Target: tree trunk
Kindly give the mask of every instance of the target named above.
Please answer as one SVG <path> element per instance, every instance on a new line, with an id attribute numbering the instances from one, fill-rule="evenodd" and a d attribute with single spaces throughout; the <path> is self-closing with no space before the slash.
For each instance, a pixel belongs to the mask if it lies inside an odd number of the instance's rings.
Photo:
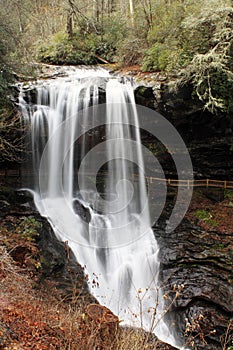
<path id="1" fill-rule="evenodd" d="M 103 25 L 104 13 L 104 0 L 101 0 L 101 41 L 103 41 L 104 28 L 103 27 L 104 23 Z"/>
<path id="2" fill-rule="evenodd" d="M 73 37 L 73 23 L 72 12 L 69 12 L 67 16 L 67 30 L 68 38 L 70 41 Z"/>
<path id="3" fill-rule="evenodd" d="M 132 25 L 134 25 L 134 0 L 129 0 L 129 6 L 130 14 Z"/>
<path id="4" fill-rule="evenodd" d="M 96 22 L 99 23 L 99 0 L 93 0 L 93 16 Z"/>
<path id="5" fill-rule="evenodd" d="M 108 0 L 107 3 L 108 13 L 109 17 L 111 14 L 115 9 L 115 5 L 114 0 Z"/>
<path id="6" fill-rule="evenodd" d="M 148 30 L 150 30 L 152 28 L 153 24 L 153 20 L 152 9 L 151 0 L 145 0 L 141 2 L 142 4 L 143 10 L 147 24 L 148 24 Z"/>

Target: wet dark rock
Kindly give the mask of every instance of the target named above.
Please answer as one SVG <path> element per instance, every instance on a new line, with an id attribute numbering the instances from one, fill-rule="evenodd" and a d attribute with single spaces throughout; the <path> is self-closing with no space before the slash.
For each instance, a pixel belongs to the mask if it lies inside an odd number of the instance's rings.
<path id="1" fill-rule="evenodd" d="M 41 254 L 42 278 L 51 280 L 56 283 L 56 287 L 60 292 L 64 299 L 68 301 L 72 301 L 76 300 L 80 303 L 96 302 L 95 298 L 90 295 L 85 277 L 83 268 L 79 264 L 76 259 L 67 242 L 62 242 L 57 239 L 49 223 L 44 218 L 40 218 L 42 224 L 42 228 L 38 243 Z"/>
<path id="2" fill-rule="evenodd" d="M 8 202 L 5 200 L 0 200 L 0 216 L 4 216 L 9 210 L 10 205 L 9 202 Z"/>
<path id="3" fill-rule="evenodd" d="M 173 232 L 168 235 L 162 230 L 155 230 L 155 235 L 158 241 L 160 248 L 161 274 L 161 278 L 164 283 L 164 294 L 168 293 L 171 299 L 169 300 L 168 305 L 174 297 L 179 287 L 177 286 L 182 286 L 178 297 L 172 304 L 171 308 L 166 317 L 171 326 L 175 324 L 176 332 L 184 339 L 184 343 L 193 341 L 197 349 L 222 349 L 221 342 L 221 337 L 225 336 L 226 330 L 233 312 L 233 266 L 232 243 L 233 233 L 223 236 L 215 231 L 206 233 L 206 232 L 184 220 L 182 224 Z M 188 333 L 187 331 L 187 324 L 193 325 Z M 187 337 L 184 337 L 186 332 Z M 223 237 L 225 244 L 223 244 Z"/>
<path id="4" fill-rule="evenodd" d="M 215 202 L 219 202 L 223 201 L 225 197 L 224 194 L 224 190 L 220 188 L 221 189 L 215 188 L 217 189 L 213 188 L 209 188 L 207 189 L 203 189 L 202 193 L 209 199 L 210 199 Z"/>
<path id="5" fill-rule="evenodd" d="M 195 98 L 191 86 L 185 86 L 180 88 L 175 92 L 170 91 L 168 84 L 164 83 L 160 83 L 158 89 L 156 86 L 146 87 L 139 86 L 135 91 L 136 103 L 153 109 L 165 117 L 176 129 L 180 134 L 184 141 L 189 151 L 193 164 L 195 176 L 201 178 L 212 178 L 228 180 L 233 172 L 233 150 L 232 146 L 233 142 L 233 119 L 228 117 L 223 113 L 218 115 L 214 115 L 203 109 L 203 105 L 196 96 Z M 172 165 L 172 161 L 164 162 L 163 160 L 169 157 L 165 151 L 156 155 L 159 161 L 162 161 L 164 171 L 168 172 Z M 147 142 L 152 142 L 149 136 Z"/>
<path id="6" fill-rule="evenodd" d="M 24 190 L 15 190 L 14 187 L 10 186 L 1 186 L 0 189 L 0 216 L 12 215 L 15 216 L 24 216 L 37 215 L 38 213 L 33 200 L 33 195 L 30 191 Z"/>
<path id="7" fill-rule="evenodd" d="M 9 186 L 0 186 L 0 200 L 11 203 L 14 203 L 16 200 L 16 193 L 13 187 Z"/>
<path id="8" fill-rule="evenodd" d="M 28 204 L 32 205 L 33 203 L 33 195 L 30 191 L 24 190 L 16 190 L 15 193 L 16 199 L 18 204 Z"/>
<path id="9" fill-rule="evenodd" d="M 91 215 L 89 209 L 84 206 L 80 201 L 76 199 L 75 201 L 74 199 L 73 206 L 74 210 L 76 214 L 82 218 L 86 223 L 89 223 L 91 219 Z"/>
<path id="10" fill-rule="evenodd" d="M 156 105 L 156 101 L 154 93 L 152 87 L 140 86 L 138 86 L 135 90 L 135 97 L 136 103 L 144 106 L 150 108 L 154 109 Z"/>

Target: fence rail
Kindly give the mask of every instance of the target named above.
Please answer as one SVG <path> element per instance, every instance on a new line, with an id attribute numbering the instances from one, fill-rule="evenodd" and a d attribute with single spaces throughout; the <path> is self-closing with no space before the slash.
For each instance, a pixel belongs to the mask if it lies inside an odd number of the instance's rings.
<path id="1" fill-rule="evenodd" d="M 204 179 L 199 180 L 193 179 L 195 180 L 167 179 L 154 177 L 146 176 L 146 178 L 149 184 L 151 184 L 155 182 L 163 183 L 167 185 L 167 186 L 176 187 L 184 187 L 191 188 L 200 187 L 204 187 L 206 188 L 211 187 L 227 189 L 233 189 L 233 181 L 226 180 L 222 180 Z M 4 178 L 11 177 L 21 177 L 21 172 L 20 170 L 16 169 L 12 169 L 8 170 L 0 170 L 0 177 L 6 177 Z M 24 169 L 22 172 L 23 175 L 33 176 L 33 172 L 29 170 Z M 91 174 L 87 174 L 90 176 L 94 176 L 96 175 Z M 135 178 L 139 177 L 136 175 L 134 175 L 134 179 Z M 106 175 L 108 174 L 104 173 L 100 175 Z"/>
<path id="2" fill-rule="evenodd" d="M 176 187 L 189 187 L 187 188 L 196 187 L 206 187 L 204 188 L 213 187 L 227 189 L 233 189 L 233 181 L 223 180 L 215 180 L 209 179 L 195 180 L 168 179 L 164 179 L 152 177 L 146 177 L 148 182 L 151 183 L 156 182 L 165 183 L 169 186 Z"/>

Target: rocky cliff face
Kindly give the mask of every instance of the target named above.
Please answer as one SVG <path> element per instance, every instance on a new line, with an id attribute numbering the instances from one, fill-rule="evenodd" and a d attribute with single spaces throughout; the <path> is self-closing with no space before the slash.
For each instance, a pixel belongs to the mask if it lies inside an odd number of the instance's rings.
<path id="1" fill-rule="evenodd" d="M 193 349 L 223 349 L 223 345 L 226 335 L 233 309 L 232 297 L 233 293 L 232 282 L 233 274 L 232 276 L 233 266 L 232 243 L 233 232 L 224 235 L 214 229 L 207 232 L 199 227 L 190 223 L 185 219 L 179 227 L 172 233 L 166 234 L 161 225 L 159 229 L 157 227 L 154 231 L 160 247 L 161 273 L 161 278 L 164 294 L 170 296 L 167 300 L 167 307 L 170 309 L 166 316 L 171 328 L 176 330 L 185 345 Z M 172 300 L 178 291 L 179 295 L 172 304 Z M 228 346 L 232 343 L 228 342 Z"/>
<path id="2" fill-rule="evenodd" d="M 136 102 L 157 111 L 170 121 L 180 134 L 189 150 L 193 165 L 194 171 L 194 175 L 199 178 L 213 178 L 226 180 L 231 178 L 233 170 L 233 119 L 226 118 L 224 114 L 216 116 L 207 111 L 203 111 L 203 106 L 199 100 L 192 95 L 192 89 L 189 85 L 181 88 L 176 92 L 170 92 L 168 85 L 161 83 L 150 87 L 138 86 L 135 91 Z M 167 154 L 161 154 L 159 159 L 167 171 L 170 166 L 166 166 L 166 162 Z"/>
<path id="3" fill-rule="evenodd" d="M 232 324 L 230 320 L 232 316 L 233 306 L 233 289 L 232 285 L 233 277 L 232 273 L 233 269 L 232 241 L 233 233 L 232 226 L 227 232 L 223 233 L 217 228 L 208 228 L 204 229 L 185 219 L 173 233 L 165 234 L 165 222 L 169 219 L 170 213 L 175 201 L 175 193 L 169 191 L 169 197 L 159 224 L 153 229 L 160 246 L 161 274 L 162 287 L 167 298 L 167 304 L 169 311 L 166 316 L 171 329 L 176 329 L 183 341 L 189 348 L 196 349 L 227 349 L 232 345 Z M 175 127 L 183 138 L 190 153 L 196 178 L 206 178 L 232 180 L 233 166 L 233 122 L 222 115 L 214 116 L 203 110 L 200 102 L 192 96 L 192 88 L 184 87 L 176 93 L 171 93 L 166 85 L 160 84 L 158 88 L 140 86 L 136 89 L 135 94 L 137 103 L 152 108 L 167 118 Z M 167 177 L 177 177 L 173 162 L 164 149 L 159 152 L 155 153 Z M 151 144 L 152 140 L 148 135 L 144 135 L 144 141 Z M 232 208 L 231 219 L 233 223 L 233 210 Z M 172 302 L 177 292 L 178 297 Z M 229 334 L 226 333 L 229 327 Z"/>

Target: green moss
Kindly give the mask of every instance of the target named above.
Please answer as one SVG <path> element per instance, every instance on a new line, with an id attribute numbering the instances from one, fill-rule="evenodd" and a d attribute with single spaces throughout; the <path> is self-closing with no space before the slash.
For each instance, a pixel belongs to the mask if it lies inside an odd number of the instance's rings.
<path id="1" fill-rule="evenodd" d="M 221 243 L 217 245 L 216 248 L 220 249 L 224 249 L 225 248 L 225 244 L 224 244 Z"/>
<path id="2" fill-rule="evenodd" d="M 210 213 L 207 211 L 203 209 L 199 209 L 201 210 L 196 210 L 194 214 L 197 218 L 203 220 L 210 219 L 212 217 Z"/>
<path id="3" fill-rule="evenodd" d="M 225 189 L 224 192 L 224 198 L 226 199 L 233 200 L 233 190 Z"/>
<path id="4" fill-rule="evenodd" d="M 194 212 L 194 216 L 200 220 L 203 221 L 212 226 L 215 227 L 218 225 L 217 221 L 213 219 L 213 217 L 211 213 L 203 209 L 199 209 Z"/>
<path id="5" fill-rule="evenodd" d="M 14 201 L 16 196 L 15 197 L 15 192 L 13 188 L 9 186 L 0 186 L 0 200 L 10 200 L 8 201 L 12 202 Z"/>

